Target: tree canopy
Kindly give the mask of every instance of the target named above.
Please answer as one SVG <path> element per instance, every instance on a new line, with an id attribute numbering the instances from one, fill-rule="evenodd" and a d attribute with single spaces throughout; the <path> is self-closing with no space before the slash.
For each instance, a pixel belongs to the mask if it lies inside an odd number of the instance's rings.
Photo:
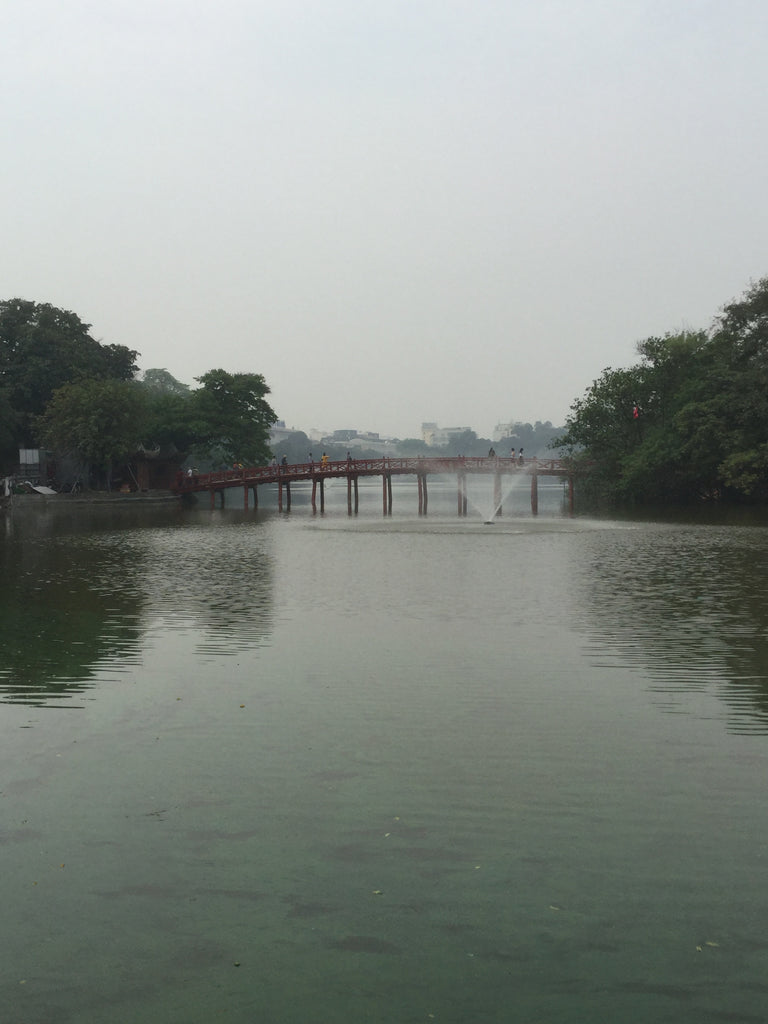
<path id="1" fill-rule="evenodd" d="M 67 384 L 88 379 L 130 381 L 135 373 L 137 352 L 120 345 L 102 345 L 89 334 L 90 327 L 75 314 L 53 306 L 16 298 L 0 302 L 0 407 L 3 411 L 5 427 L 0 436 L 0 459 L 5 464 L 15 462 L 18 447 L 31 447 L 34 439 L 36 418 L 43 414 L 55 391 Z"/>
<path id="2" fill-rule="evenodd" d="M 9 472 L 16 465 L 19 448 L 41 446 L 72 457 L 109 477 L 113 465 L 126 460 L 140 448 L 164 448 L 221 464 L 236 462 L 265 463 L 270 459 L 269 443 L 270 429 L 277 417 L 264 398 L 270 391 L 262 375 L 254 373 L 231 373 L 215 368 L 197 379 L 197 389 L 178 381 L 164 368 L 149 369 L 138 379 L 137 352 L 124 346 L 99 343 L 89 334 L 90 326 L 73 313 L 54 306 L 16 298 L 0 302 L 0 469 Z"/>
<path id="3" fill-rule="evenodd" d="M 103 474 L 109 487 L 113 467 L 138 449 L 141 442 L 141 432 L 145 410 L 145 396 L 136 382 L 86 379 L 65 385 L 55 392 L 38 424 L 39 435 L 45 446 L 60 453 L 72 456 Z"/>
<path id="4" fill-rule="evenodd" d="M 768 497 L 768 277 L 751 286 L 742 298 L 725 306 L 709 331 L 684 332 L 649 338 L 638 344 L 639 363 L 626 369 L 607 368 L 572 406 L 564 434 L 554 444 L 565 447 L 573 458 L 593 463 L 590 485 L 594 496 L 602 500 L 639 502 L 670 501 L 680 502 L 727 497 L 742 500 Z"/>
<path id="5" fill-rule="evenodd" d="M 265 399 L 270 390 L 262 375 L 253 373 L 228 373 L 221 369 L 215 369 L 195 379 L 202 386 L 191 393 L 192 412 L 198 433 L 194 445 L 197 452 L 230 464 L 235 461 L 255 465 L 268 462 L 270 456 L 269 443 L 270 429 L 277 417 Z"/>

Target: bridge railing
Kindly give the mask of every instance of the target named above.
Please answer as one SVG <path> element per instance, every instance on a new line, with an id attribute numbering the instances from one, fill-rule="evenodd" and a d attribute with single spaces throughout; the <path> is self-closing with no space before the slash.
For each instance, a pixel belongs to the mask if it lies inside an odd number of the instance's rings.
<path id="1" fill-rule="evenodd" d="M 527 459 L 496 457 L 460 456 L 448 457 L 414 456 L 401 458 L 380 457 L 376 458 L 339 460 L 253 467 L 242 467 L 219 470 L 208 473 L 178 474 L 175 488 L 178 492 L 203 490 L 240 485 L 246 486 L 326 476 L 400 474 L 419 474 L 504 473 L 523 471 L 554 475 L 570 473 L 567 461 L 560 459 Z"/>

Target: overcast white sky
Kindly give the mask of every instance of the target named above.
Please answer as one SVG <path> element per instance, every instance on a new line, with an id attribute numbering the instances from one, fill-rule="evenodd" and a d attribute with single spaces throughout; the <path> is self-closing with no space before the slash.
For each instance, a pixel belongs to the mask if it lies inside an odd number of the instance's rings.
<path id="1" fill-rule="evenodd" d="M 758 0 L 123 0 L 6 0 L 0 36 L 0 297 L 49 302 L 78 313 L 99 340 L 138 349 L 141 368 L 164 367 L 185 383 L 214 367 L 264 374 L 277 416 L 300 429 L 351 427 L 404 437 L 419 436 L 422 420 L 471 427 L 484 437 L 505 419 L 564 421 L 570 405 L 605 367 L 631 365 L 637 339 L 683 328 L 707 327 L 720 307 L 768 272 L 768 2 Z"/>

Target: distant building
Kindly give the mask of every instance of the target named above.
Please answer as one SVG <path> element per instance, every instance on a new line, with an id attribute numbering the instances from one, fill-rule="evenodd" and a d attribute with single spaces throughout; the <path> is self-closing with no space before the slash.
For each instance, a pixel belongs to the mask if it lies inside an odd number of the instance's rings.
<path id="1" fill-rule="evenodd" d="M 463 435 L 472 428 L 468 427 L 459 427 L 443 428 L 439 427 L 437 423 L 431 422 L 422 422 L 422 439 L 428 446 L 444 446 L 450 444 L 454 439 Z"/>
<path id="2" fill-rule="evenodd" d="M 277 420 L 272 426 L 270 432 L 270 446 L 274 446 L 285 440 L 293 434 L 297 432 L 296 428 L 287 428 L 284 420 Z"/>
<path id="3" fill-rule="evenodd" d="M 498 423 L 494 428 L 492 438 L 493 442 L 498 442 L 506 438 L 513 436 L 515 424 L 511 421 L 506 423 Z"/>
<path id="4" fill-rule="evenodd" d="M 392 440 L 380 439 L 378 435 L 367 435 L 359 434 L 348 442 L 349 449 L 363 449 L 376 452 L 380 454 L 386 454 L 392 451 L 393 444 Z"/>

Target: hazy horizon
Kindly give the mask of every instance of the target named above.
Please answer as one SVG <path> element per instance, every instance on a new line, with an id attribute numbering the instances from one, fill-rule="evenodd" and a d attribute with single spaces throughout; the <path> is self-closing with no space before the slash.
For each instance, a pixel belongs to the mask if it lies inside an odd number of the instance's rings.
<path id="1" fill-rule="evenodd" d="M 753 0 L 730 3 L 489 0 L 479 5 L 457 0 L 387 3 L 226 0 L 215 6 L 141 0 L 33 0 L 6 10 L 2 44 L 4 187 L 0 295 L 51 303 L 76 312 L 99 340 L 138 349 L 141 369 L 164 368 L 186 384 L 213 367 L 264 374 L 277 417 L 302 430 L 354 427 L 400 437 L 419 437 L 422 420 L 472 428 L 483 437 L 506 420 L 564 422 L 571 404 L 606 367 L 634 363 L 636 341 L 673 330 L 708 328 L 719 309 L 767 272 L 765 179 L 768 7 Z"/>

